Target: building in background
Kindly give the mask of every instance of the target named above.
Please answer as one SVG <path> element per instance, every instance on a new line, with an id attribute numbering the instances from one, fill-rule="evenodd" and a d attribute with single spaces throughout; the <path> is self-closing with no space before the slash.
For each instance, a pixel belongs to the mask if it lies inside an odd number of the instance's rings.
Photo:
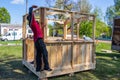
<path id="1" fill-rule="evenodd" d="M 4 39 L 9 40 L 17 40 L 22 39 L 22 25 L 14 24 L 0 24 L 0 33 L 1 39 L 6 40 Z M 27 26 L 26 32 L 26 36 L 32 38 L 33 34 L 31 29 Z M 13 37 L 13 38 L 12 39 L 12 37 Z"/>

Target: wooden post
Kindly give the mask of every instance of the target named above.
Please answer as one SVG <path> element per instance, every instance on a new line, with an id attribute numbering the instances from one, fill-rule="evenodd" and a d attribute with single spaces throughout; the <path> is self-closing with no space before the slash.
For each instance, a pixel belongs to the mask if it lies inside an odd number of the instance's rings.
<path id="1" fill-rule="evenodd" d="M 73 28 L 74 30 L 74 13 L 72 13 L 71 16 L 71 39 L 73 42 L 73 37 L 74 33 Z"/>
<path id="2" fill-rule="evenodd" d="M 79 40 L 79 29 L 80 23 L 77 23 L 77 40 Z"/>
<path id="3" fill-rule="evenodd" d="M 93 52 L 91 53 L 95 53 L 95 34 L 96 22 L 96 18 L 97 17 L 93 16 L 93 43 L 94 41 L 93 46 Z M 92 62 L 95 63 L 95 54 L 92 54 Z"/>
<path id="4" fill-rule="evenodd" d="M 64 29 L 63 34 L 64 34 L 63 38 L 64 40 L 67 39 L 67 35 L 66 37 L 67 33 L 67 22 L 64 22 L 64 24 L 63 31 Z"/>
<path id="5" fill-rule="evenodd" d="M 22 38 L 25 39 L 26 37 L 26 16 L 27 18 L 26 14 L 24 17 L 23 15 L 23 19 L 22 30 Z"/>
<path id="6" fill-rule="evenodd" d="M 93 18 L 93 31 L 92 29 L 93 33 L 92 37 L 94 42 L 95 42 L 95 33 L 96 23 L 96 19 L 94 15 Z"/>
<path id="7" fill-rule="evenodd" d="M 41 26 L 43 31 L 44 39 L 43 37 L 44 41 L 47 40 L 47 31 L 46 20 L 45 22 L 46 18 L 45 19 L 46 15 L 46 8 L 40 8 L 40 18 Z"/>
<path id="8" fill-rule="evenodd" d="M 23 43 L 22 47 L 23 45 L 22 49 L 22 52 L 23 56 L 22 57 L 24 61 L 27 57 L 25 56 L 26 52 L 25 40 L 26 36 L 26 16 L 27 18 L 26 14 L 24 17 L 23 15 L 23 19 L 22 30 L 22 35 L 23 41 L 22 41 Z"/>

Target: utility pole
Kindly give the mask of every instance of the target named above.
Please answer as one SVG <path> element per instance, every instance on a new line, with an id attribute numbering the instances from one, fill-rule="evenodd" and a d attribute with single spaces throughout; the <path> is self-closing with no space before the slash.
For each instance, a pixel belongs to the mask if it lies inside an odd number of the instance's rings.
<path id="1" fill-rule="evenodd" d="M 26 0 L 26 13 L 27 15 L 28 4 L 28 0 Z"/>

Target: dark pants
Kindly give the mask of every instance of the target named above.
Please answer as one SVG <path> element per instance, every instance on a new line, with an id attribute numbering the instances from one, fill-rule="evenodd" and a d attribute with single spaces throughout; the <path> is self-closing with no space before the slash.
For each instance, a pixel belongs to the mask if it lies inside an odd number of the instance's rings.
<path id="1" fill-rule="evenodd" d="M 42 63 L 42 57 L 43 55 L 44 68 L 45 69 L 49 69 L 48 56 L 48 54 L 45 43 L 44 44 L 43 40 L 40 38 L 39 37 L 35 43 L 35 46 L 37 51 L 36 58 L 36 69 L 41 69 Z"/>

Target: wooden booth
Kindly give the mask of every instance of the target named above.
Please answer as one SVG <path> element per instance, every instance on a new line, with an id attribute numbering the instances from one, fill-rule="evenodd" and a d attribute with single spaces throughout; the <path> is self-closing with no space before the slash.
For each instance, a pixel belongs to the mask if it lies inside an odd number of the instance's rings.
<path id="1" fill-rule="evenodd" d="M 67 11 L 53 8 L 52 8 L 41 7 L 35 10 L 34 11 L 36 20 L 37 20 L 45 25 L 46 26 L 42 27 L 44 34 L 44 41 L 46 44 L 46 45 L 48 52 L 48 57 L 50 66 L 53 70 L 50 72 L 44 71 L 40 72 L 36 72 L 35 69 L 35 49 L 33 39 L 32 37 L 28 37 L 26 33 L 27 33 L 26 29 L 27 23 L 28 23 L 26 18 L 27 16 L 27 14 L 23 16 L 23 61 L 22 59 L 23 65 L 24 65 L 40 78 L 50 77 L 77 72 L 88 70 L 95 69 L 96 60 L 95 59 L 95 16 L 91 14 L 82 13 L 78 12 Z M 83 37 L 79 35 L 80 31 L 80 23 L 86 20 L 86 21 L 88 20 L 92 22 L 92 39 L 91 41 L 87 40 L 87 41 L 83 39 Z M 34 61 L 34 64 L 31 63 L 31 61 Z M 55 35 L 56 33 L 57 30 L 57 35 Z"/>
<path id="2" fill-rule="evenodd" d="M 111 45 L 112 50 L 115 50 L 120 51 L 120 16 L 116 16 L 116 18 L 115 16 L 113 22 L 114 20 L 113 24 L 114 23 L 113 27 L 112 40 L 112 47 Z"/>

